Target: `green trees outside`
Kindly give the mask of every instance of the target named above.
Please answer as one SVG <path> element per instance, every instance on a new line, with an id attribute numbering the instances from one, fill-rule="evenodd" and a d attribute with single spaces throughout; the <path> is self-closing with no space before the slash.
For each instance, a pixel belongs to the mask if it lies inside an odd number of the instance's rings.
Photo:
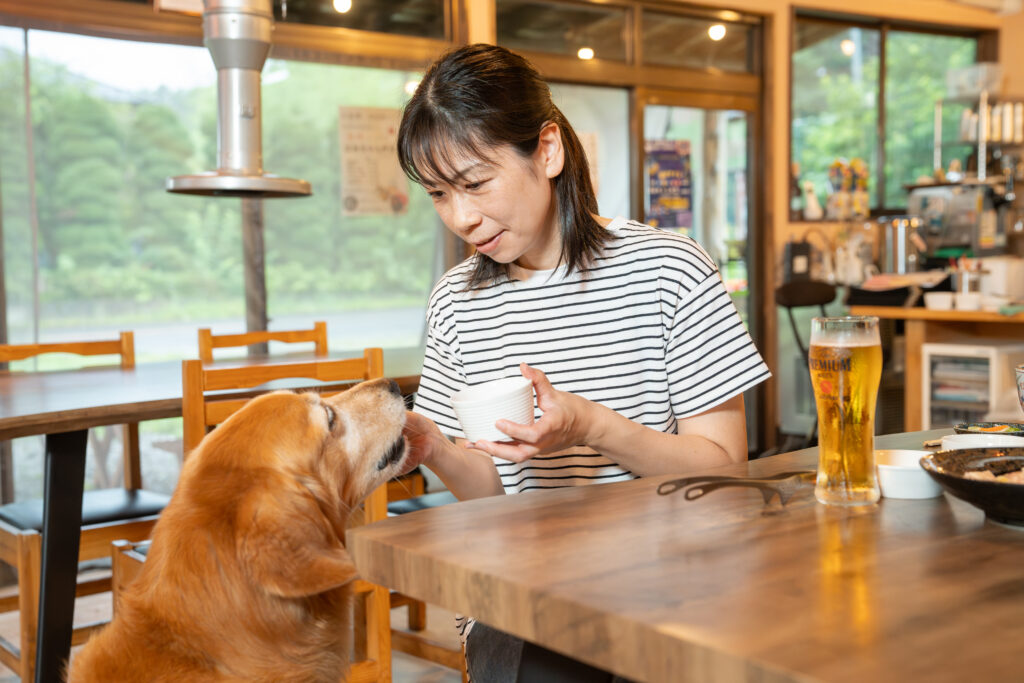
<path id="1" fill-rule="evenodd" d="M 905 184 L 912 183 L 919 175 L 930 175 L 933 169 L 934 103 L 945 96 L 945 70 L 970 64 L 976 59 L 976 40 L 972 38 L 889 30 L 885 47 L 885 185 L 880 203 L 875 181 L 879 160 L 877 152 L 880 88 L 880 31 L 801 19 L 797 23 L 796 45 L 792 59 L 792 160 L 800 165 L 801 180 L 812 180 L 823 207 L 826 199 L 828 166 L 838 157 L 865 159 L 870 169 L 869 189 L 872 208 L 906 206 Z M 944 130 L 957 130 L 959 110 L 949 110 L 944 119 Z"/>
<path id="2" fill-rule="evenodd" d="M 166 177 L 216 168 L 216 86 L 173 89 L 154 80 L 153 88 L 126 90 L 82 76 L 73 64 L 30 55 L 32 124 L 36 183 L 43 327 L 76 327 L 102 317 L 107 326 L 245 316 L 239 199 L 172 195 L 163 190 Z M 264 73 L 264 165 L 269 172 L 311 180 L 314 194 L 311 198 L 265 200 L 266 267 L 269 307 L 275 313 L 324 313 L 353 308 L 423 305 L 432 282 L 437 219 L 424 192 L 412 189 L 409 210 L 397 216 L 342 217 L 338 106 L 402 107 L 406 83 L 414 73 L 270 59 Z M 32 296 L 32 252 L 24 121 L 23 54 L 0 39 L 0 190 L 3 200 L 5 271 L 11 315 L 16 320 Z M 112 40 L 127 62 L 146 60 L 146 43 Z M 157 70 L 173 69 L 175 65 L 159 64 Z M 0 28 L 20 36 L 21 30 Z"/>

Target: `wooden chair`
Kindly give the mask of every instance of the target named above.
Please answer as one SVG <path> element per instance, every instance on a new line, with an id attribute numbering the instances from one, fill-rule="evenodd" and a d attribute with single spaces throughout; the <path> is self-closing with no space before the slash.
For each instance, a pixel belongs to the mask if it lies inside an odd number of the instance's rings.
<path id="1" fill-rule="evenodd" d="M 224 396 L 224 392 L 252 389 L 276 380 L 299 378 L 313 379 L 331 383 L 354 382 L 383 377 L 383 352 L 378 347 L 365 350 L 362 358 L 231 365 L 222 367 L 207 367 L 199 360 L 183 361 L 182 377 L 183 389 L 184 446 L 185 458 L 198 445 L 209 429 L 220 423 L 244 405 L 250 397 Z M 391 678 L 391 640 L 389 590 L 358 579 L 353 588 L 357 595 L 355 627 L 355 651 L 347 682 L 354 683 L 374 681 L 389 682 Z M 387 517 L 387 487 L 383 484 L 370 494 L 363 505 L 363 521 L 367 524 Z M 331 390 L 323 392 L 326 396 L 338 391 Z"/>
<path id="2" fill-rule="evenodd" d="M 287 343 L 314 342 L 315 348 L 315 356 L 320 357 L 327 357 L 328 351 L 327 322 L 319 321 L 314 323 L 314 327 L 310 329 L 271 331 L 258 331 L 235 334 L 214 335 L 209 328 L 199 328 L 198 333 L 199 359 L 205 363 L 213 362 L 213 349 L 218 348 L 238 347 L 277 341 Z"/>
<path id="3" fill-rule="evenodd" d="M 796 281 L 785 283 L 777 287 L 775 291 L 776 304 L 784 308 L 787 314 L 797 347 L 800 352 L 806 367 L 809 362 L 808 349 L 809 342 L 805 342 L 801 335 L 794 313 L 795 308 L 817 307 L 822 317 L 827 315 L 825 306 L 835 299 L 837 290 L 835 286 L 826 282 L 809 280 L 811 281 Z M 807 448 L 817 445 L 817 413 L 815 417 L 811 429 L 801 442 L 795 449 Z"/>
<path id="4" fill-rule="evenodd" d="M 236 334 L 214 335 L 209 328 L 199 328 L 198 335 L 199 357 L 205 363 L 213 362 L 213 349 L 218 348 L 238 347 L 273 341 L 288 343 L 313 342 L 315 346 L 315 357 L 326 357 L 328 353 L 327 322 L 317 321 L 312 329 L 273 331 L 261 331 Z M 418 469 L 392 480 L 388 485 L 388 502 L 395 501 L 425 494 L 425 477 Z"/>
<path id="5" fill-rule="evenodd" d="M 20 641 L 17 646 L 0 637 L 0 661 L 27 681 L 34 679 L 42 536 L 42 500 L 35 499 L 0 506 L 0 559 L 16 568 L 18 576 L 18 595 L 0 599 L 0 612 L 19 610 Z M 85 491 L 83 497 L 83 522 L 80 540 L 79 562 L 108 557 L 111 542 L 116 539 L 142 540 L 147 537 L 169 497 L 142 489 L 138 440 L 138 424 L 125 425 L 124 488 Z M 48 353 L 70 353 L 82 355 L 119 355 L 122 368 L 134 367 L 134 345 L 132 332 L 121 332 L 119 340 L 50 344 L 0 345 L 0 361 L 9 362 Z M 78 582 L 75 595 L 80 596 L 111 590 L 111 577 L 103 576 Z M 80 644 L 106 621 L 100 621 L 74 628 L 72 645 Z"/>

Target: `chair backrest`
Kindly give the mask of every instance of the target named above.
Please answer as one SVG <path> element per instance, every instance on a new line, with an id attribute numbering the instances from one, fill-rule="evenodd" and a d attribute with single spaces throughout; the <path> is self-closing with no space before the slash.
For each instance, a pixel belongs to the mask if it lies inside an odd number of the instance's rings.
<path id="1" fill-rule="evenodd" d="M 328 355 L 328 342 L 326 321 L 316 321 L 312 329 L 265 331 L 259 331 L 234 334 L 214 335 L 209 328 L 199 328 L 198 334 L 199 358 L 204 362 L 208 363 L 213 361 L 213 350 L 217 348 L 238 347 L 275 341 L 289 343 L 311 342 L 315 343 L 315 354 L 318 358 Z"/>
<path id="2" fill-rule="evenodd" d="M 110 355 L 119 355 L 121 368 L 133 368 L 135 364 L 134 341 L 133 332 L 120 332 L 119 338 L 115 340 L 32 344 L 6 344 L 0 345 L 0 362 L 9 362 L 51 353 L 70 353 L 85 356 Z"/>
<path id="3" fill-rule="evenodd" d="M 276 361 L 269 359 L 249 363 L 245 362 L 209 366 L 198 360 L 183 360 L 182 373 L 184 436 L 184 450 L 187 455 L 202 439 L 208 428 L 219 424 L 245 404 L 257 392 L 246 392 L 246 396 L 228 395 L 231 390 L 251 389 L 279 380 L 308 379 L 332 383 L 354 383 L 383 376 L 383 354 L 380 348 L 366 348 L 363 357 L 342 359 L 317 359 L 306 361 Z M 206 392 L 222 392 L 211 395 Z"/>
<path id="4" fill-rule="evenodd" d="M 796 281 L 785 283 L 776 288 L 775 293 L 776 304 L 785 308 L 796 343 L 806 362 L 808 355 L 807 347 L 800 334 L 793 311 L 797 308 L 817 306 L 822 316 L 827 315 L 825 306 L 836 298 L 836 287 L 828 282 L 812 281 Z"/>

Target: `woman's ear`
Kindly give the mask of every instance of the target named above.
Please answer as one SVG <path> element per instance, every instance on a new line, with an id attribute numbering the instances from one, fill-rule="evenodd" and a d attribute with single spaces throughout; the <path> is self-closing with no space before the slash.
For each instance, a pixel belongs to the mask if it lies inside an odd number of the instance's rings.
<path id="1" fill-rule="evenodd" d="M 560 128 L 556 122 L 547 122 L 540 132 L 537 153 L 546 177 L 550 179 L 557 177 L 562 172 L 564 164 L 564 150 Z"/>

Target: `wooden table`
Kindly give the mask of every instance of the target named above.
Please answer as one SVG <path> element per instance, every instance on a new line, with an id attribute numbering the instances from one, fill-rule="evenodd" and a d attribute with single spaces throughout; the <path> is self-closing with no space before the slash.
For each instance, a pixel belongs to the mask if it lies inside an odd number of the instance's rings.
<path id="1" fill-rule="evenodd" d="M 101 367 L 59 372 L 23 373 L 0 373 L 0 440 L 39 434 L 46 434 L 45 456 L 42 572 L 37 638 L 36 681 L 60 681 L 70 650 L 88 428 L 178 416 L 182 415 L 181 361 L 157 363 L 142 363 L 131 369 Z M 405 394 L 416 390 L 423 353 L 418 349 L 384 350 L 385 373 L 397 381 Z M 301 388 L 307 384 L 300 382 L 274 383 L 280 388 Z M 304 359 L 301 355 L 289 354 L 264 361 Z M 330 357 L 349 357 L 360 353 L 332 353 Z M 226 366 L 239 361 L 224 361 L 217 364 Z M 255 392 L 231 392 L 247 395 Z"/>
<path id="2" fill-rule="evenodd" d="M 364 577 L 420 599 L 466 614 L 560 653 L 637 681 L 682 683 L 688 681 L 1024 681 L 1024 662 L 1019 648 L 1024 632 L 1024 530 L 989 523 L 976 508 L 944 495 L 930 500 L 883 499 L 878 505 L 859 509 L 828 508 L 815 502 L 809 488 L 782 508 L 766 508 L 758 491 L 726 488 L 687 502 L 681 492 L 659 497 L 657 484 L 675 477 L 661 476 L 621 483 L 535 492 L 468 501 L 396 517 L 348 532 L 348 547 Z M 714 470 L 726 474 L 764 474 L 815 467 L 814 448 Z M 920 447 L 923 440 L 949 430 L 877 438 L 878 447 Z"/>
<path id="3" fill-rule="evenodd" d="M 986 338 L 1024 340 L 1024 313 L 1008 316 L 992 312 L 979 311 L 933 310 L 922 308 L 907 308 L 888 306 L 850 306 L 850 315 L 872 315 L 880 318 L 905 321 L 904 428 L 907 432 L 922 429 L 922 380 L 924 369 L 922 365 L 922 344 L 935 342 L 979 342 Z"/>

